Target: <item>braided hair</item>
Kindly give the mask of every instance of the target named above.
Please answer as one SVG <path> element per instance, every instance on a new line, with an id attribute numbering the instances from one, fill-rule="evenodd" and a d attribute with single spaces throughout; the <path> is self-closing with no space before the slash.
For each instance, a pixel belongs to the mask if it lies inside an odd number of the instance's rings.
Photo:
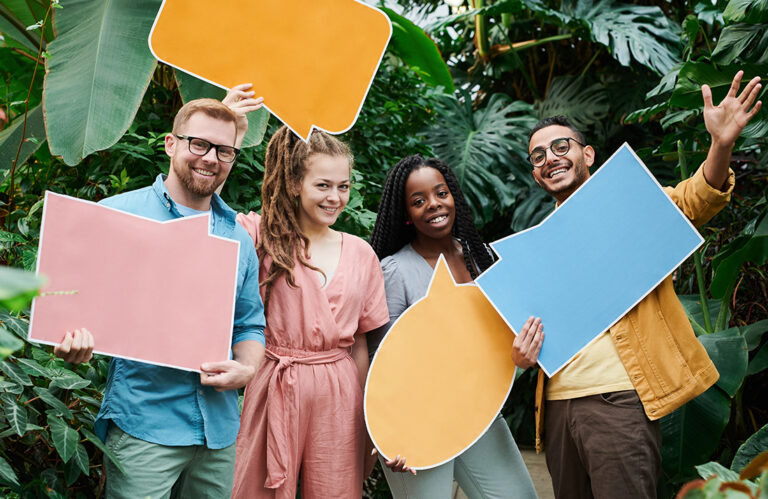
<path id="1" fill-rule="evenodd" d="M 424 158 L 419 155 L 411 155 L 398 162 L 388 173 L 383 190 L 377 217 L 371 238 L 371 245 L 380 260 L 395 253 L 416 238 L 416 231 L 412 225 L 406 224 L 405 195 L 405 184 L 411 172 L 427 167 L 433 168 L 442 174 L 454 200 L 456 214 L 452 234 L 461 244 L 466 267 L 473 280 L 477 277 L 477 268 L 483 273 L 496 259 L 483 243 L 474 224 L 470 209 L 459 186 L 456 176 L 446 164 L 435 158 Z"/>
<path id="2" fill-rule="evenodd" d="M 332 156 L 343 156 L 347 158 L 351 169 L 353 161 L 353 156 L 348 146 L 339 140 L 319 130 L 313 131 L 308 142 L 304 142 L 284 125 L 272 137 L 267 147 L 262 192 L 261 236 L 256 249 L 259 257 L 263 258 L 265 254 L 271 257 L 272 263 L 261 283 L 265 288 L 264 306 L 266 311 L 272 288 L 277 280 L 284 274 L 289 285 L 295 288 L 294 267 L 296 257 L 302 265 L 322 273 L 319 269 L 309 264 L 309 240 L 300 227 L 298 216 L 299 195 L 308 160 L 313 154 L 324 154 Z"/>

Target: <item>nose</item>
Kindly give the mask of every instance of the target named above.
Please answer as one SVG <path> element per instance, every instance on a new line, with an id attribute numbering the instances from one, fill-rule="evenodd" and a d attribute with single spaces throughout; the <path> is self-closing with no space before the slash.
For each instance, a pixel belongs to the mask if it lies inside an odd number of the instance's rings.
<path id="1" fill-rule="evenodd" d="M 558 156 L 554 154 L 554 152 L 550 149 L 552 148 L 546 148 L 545 151 L 545 160 L 544 164 L 548 164 L 552 162 L 552 161 L 556 161 L 558 160 Z"/>
<path id="2" fill-rule="evenodd" d="M 340 198 L 339 192 L 337 188 L 332 188 L 328 190 L 327 199 L 331 201 L 337 202 Z"/>
<path id="3" fill-rule="evenodd" d="M 428 197 L 427 204 L 427 208 L 431 210 L 437 209 L 440 205 L 440 200 L 437 196 L 433 195 Z"/>
<path id="4" fill-rule="evenodd" d="M 217 153 L 217 151 L 215 147 L 211 147 L 209 151 L 206 154 L 202 156 L 202 160 L 205 162 L 210 164 L 218 162 Z"/>

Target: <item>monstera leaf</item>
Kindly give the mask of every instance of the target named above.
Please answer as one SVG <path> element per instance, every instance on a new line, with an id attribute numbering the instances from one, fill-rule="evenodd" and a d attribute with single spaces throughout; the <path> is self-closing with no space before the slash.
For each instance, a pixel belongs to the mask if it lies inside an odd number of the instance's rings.
<path id="1" fill-rule="evenodd" d="M 50 56 L 45 59 L 47 72 L 44 88 L 44 104 L 47 134 L 51 152 L 62 157 L 67 164 L 74 165 L 92 152 L 105 149 L 116 143 L 132 123 L 157 63 L 149 50 L 147 40 L 154 19 L 160 5 L 160 0 L 70 0 L 64 8 L 56 10 L 54 19 L 58 37 L 47 46 Z"/>
<path id="2" fill-rule="evenodd" d="M 578 129 L 585 130 L 588 126 L 601 120 L 606 117 L 610 107 L 608 96 L 603 85 L 598 83 L 590 84 L 585 78 L 566 75 L 554 78 L 551 84 L 545 100 L 536 102 L 535 107 L 536 114 L 539 119 L 556 115 L 563 115 L 568 116 L 570 122 Z"/>
<path id="3" fill-rule="evenodd" d="M 620 4 L 611 0 L 603 0 L 593 5 L 589 2 L 579 2 L 573 14 L 588 26 L 592 40 L 608 47 L 613 57 L 625 66 L 629 66 L 632 59 L 650 68 L 660 74 L 666 74 L 672 68 L 679 58 L 680 48 L 680 28 L 666 17 L 658 6 L 648 6 Z"/>

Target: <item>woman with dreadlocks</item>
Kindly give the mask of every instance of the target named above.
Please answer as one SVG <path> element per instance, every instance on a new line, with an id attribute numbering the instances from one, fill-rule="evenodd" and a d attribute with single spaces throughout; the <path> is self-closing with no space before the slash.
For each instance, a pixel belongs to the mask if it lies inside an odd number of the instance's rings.
<path id="1" fill-rule="evenodd" d="M 362 239 L 330 229 L 349 200 L 352 154 L 344 143 L 320 131 L 314 131 L 306 143 L 284 126 L 271 138 L 266 152 L 261 214 L 239 215 L 238 220 L 253 236 L 261 264 L 260 270 L 261 290 L 267 318 L 265 362 L 245 391 L 240 432 L 238 439 L 233 498 L 295 498 L 300 474 L 302 498 L 361 498 L 362 492 L 365 438 L 361 392 L 369 364 L 365 333 L 385 325 L 389 319 L 381 270 L 374 251 Z"/>
<path id="2" fill-rule="evenodd" d="M 372 356 L 385 332 L 408 307 L 425 296 L 438 258 L 443 254 L 457 284 L 471 282 L 496 259 L 489 247 L 483 244 L 472 221 L 472 216 L 454 173 L 441 161 L 415 155 L 404 158 L 391 169 L 387 176 L 371 241 L 374 250 L 380 259 L 384 275 L 390 322 L 381 332 L 369 337 L 369 351 Z M 499 415 L 484 435 L 473 445 L 454 460 L 437 467 L 417 472 L 406 467 L 406 455 L 384 463 L 383 471 L 395 499 L 410 497 L 438 499 L 450 497 L 454 477 L 469 498 L 536 498 L 534 486 L 506 422 Z M 514 342 L 513 359 L 517 366 L 524 368 L 534 365 L 543 339 L 541 319 L 530 317 Z M 471 330 L 466 339 L 471 342 Z"/>

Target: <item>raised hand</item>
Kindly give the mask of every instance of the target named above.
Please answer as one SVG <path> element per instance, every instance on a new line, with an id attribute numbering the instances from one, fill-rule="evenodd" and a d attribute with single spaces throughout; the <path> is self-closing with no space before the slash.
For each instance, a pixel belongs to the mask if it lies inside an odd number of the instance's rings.
<path id="1" fill-rule="evenodd" d="M 753 105 L 761 89 L 760 77 L 755 77 L 749 82 L 741 93 L 737 95 L 744 72 L 740 70 L 734 77 L 730 88 L 726 96 L 716 107 L 713 102 L 711 88 L 707 85 L 702 85 L 702 94 L 704 102 L 704 118 L 706 127 L 712 138 L 712 144 L 732 146 L 750 119 L 760 110 L 762 102 L 758 101 Z"/>
<path id="2" fill-rule="evenodd" d="M 256 91 L 250 90 L 253 84 L 247 83 L 236 85 L 231 89 L 222 101 L 226 105 L 236 113 L 238 119 L 237 123 L 238 133 L 235 147 L 239 148 L 248 128 L 247 114 L 261 108 L 263 104 L 263 97 L 253 98 Z"/>

